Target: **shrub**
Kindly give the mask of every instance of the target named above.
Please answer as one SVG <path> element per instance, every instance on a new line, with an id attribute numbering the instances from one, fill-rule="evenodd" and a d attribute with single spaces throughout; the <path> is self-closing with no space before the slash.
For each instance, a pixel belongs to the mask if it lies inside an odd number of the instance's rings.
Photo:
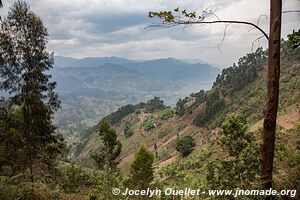
<path id="1" fill-rule="evenodd" d="M 184 155 L 184 157 L 189 155 L 193 150 L 196 145 L 196 143 L 195 143 L 193 138 L 190 136 L 186 136 L 184 137 L 177 142 L 176 145 L 175 149 L 179 152 L 180 152 L 183 157 Z"/>
<path id="2" fill-rule="evenodd" d="M 83 168 L 75 164 L 69 164 L 65 166 L 64 166 L 62 170 L 61 179 L 62 177 L 61 186 L 65 192 L 70 193 L 76 192 L 79 188 L 81 186 L 91 186 L 95 181 L 93 178 L 94 176 L 92 172 L 90 170 L 86 169 Z"/>
<path id="3" fill-rule="evenodd" d="M 143 123 L 143 125 L 145 129 L 145 130 L 149 130 L 153 128 L 154 128 L 154 126 L 153 119 L 149 118 L 147 118 Z"/>
<path id="4" fill-rule="evenodd" d="M 160 112 L 159 114 L 159 118 L 163 120 L 165 120 L 171 118 L 173 115 L 173 110 L 170 108 L 166 108 L 166 109 Z"/>

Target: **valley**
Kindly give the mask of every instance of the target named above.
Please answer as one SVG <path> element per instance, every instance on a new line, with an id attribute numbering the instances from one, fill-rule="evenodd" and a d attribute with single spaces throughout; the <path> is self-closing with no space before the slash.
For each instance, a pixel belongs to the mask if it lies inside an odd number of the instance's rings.
<path id="1" fill-rule="evenodd" d="M 190 64 L 173 58 L 145 61 L 133 61 L 115 57 L 77 59 L 62 57 L 55 57 L 55 66 L 51 73 L 58 86 L 57 90 L 60 96 L 62 103 L 62 108 L 56 113 L 55 120 L 61 134 L 65 137 L 69 145 L 77 143 L 82 132 L 98 123 L 103 117 L 120 107 L 127 104 L 136 104 L 140 102 L 145 102 L 158 95 L 167 105 L 174 106 L 177 100 L 200 89 L 209 89 L 220 70 L 207 64 Z"/>

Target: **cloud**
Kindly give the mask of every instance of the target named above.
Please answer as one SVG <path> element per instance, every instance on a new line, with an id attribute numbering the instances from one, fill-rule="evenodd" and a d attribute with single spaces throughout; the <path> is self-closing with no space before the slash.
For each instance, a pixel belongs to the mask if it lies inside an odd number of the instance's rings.
<path id="1" fill-rule="evenodd" d="M 199 59 L 223 67 L 229 66 L 241 56 L 250 51 L 254 40 L 261 35 L 258 31 L 254 30 L 249 31 L 250 27 L 242 25 L 230 25 L 226 30 L 226 36 L 219 50 L 219 45 L 223 38 L 224 34 L 224 24 L 201 26 L 196 25 L 185 29 L 182 27 L 175 27 L 170 29 L 152 28 L 144 29 L 152 22 L 148 17 L 148 11 L 171 10 L 177 7 L 186 8 L 192 11 L 201 12 L 201 9 L 208 7 L 212 8 L 221 19 L 243 20 L 257 23 L 257 19 L 264 14 L 269 15 L 269 0 L 190 0 L 188 1 L 176 0 L 68 0 L 27 0 L 30 4 L 33 11 L 42 18 L 48 29 L 50 37 L 49 46 L 49 50 L 54 51 L 56 55 L 69 56 L 81 58 L 91 56 L 117 56 L 134 59 L 151 59 L 169 57 Z M 299 27 L 299 15 L 295 14 L 283 15 L 283 21 L 282 36 L 285 36 L 294 29 Z M 300 2 L 293 0 L 286 0 L 284 3 L 284 9 L 289 10 L 300 7 Z M 258 24 L 268 33 L 268 27 L 269 19 L 263 17 Z M 259 44 L 255 42 L 255 46 L 261 45 L 266 48 L 266 40 L 261 39 Z M 8 6 L 12 3 L 8 2 L 0 12 L 6 12 Z"/>

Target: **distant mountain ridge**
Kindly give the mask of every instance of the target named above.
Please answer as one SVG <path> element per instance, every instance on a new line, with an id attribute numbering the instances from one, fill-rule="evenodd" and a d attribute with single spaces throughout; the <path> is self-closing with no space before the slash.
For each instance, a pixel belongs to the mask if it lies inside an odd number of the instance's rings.
<path id="1" fill-rule="evenodd" d="M 81 59 L 71 58 L 72 57 L 55 56 L 54 58 L 55 62 L 55 64 L 54 62 L 55 67 L 94 67 L 109 63 L 118 64 L 122 64 L 129 63 L 133 62 L 133 61 L 122 58 L 111 56 L 113 57 L 89 57 Z"/>
<path id="2" fill-rule="evenodd" d="M 112 69 L 118 64 L 120 71 L 122 67 L 127 70 L 129 69 L 134 70 L 144 75 L 155 79 L 166 80 L 175 80 L 194 79 L 198 80 L 202 79 L 203 81 L 208 80 L 213 80 L 220 71 L 219 69 L 208 64 L 200 63 L 194 64 L 183 61 L 178 59 L 172 58 L 158 59 L 143 61 L 135 61 L 117 57 L 92 57 L 80 59 L 59 56 L 55 56 L 55 67 L 58 68 L 81 68 L 82 70 L 85 68 L 105 67 L 109 68 L 110 65 Z"/>
<path id="3" fill-rule="evenodd" d="M 51 72 L 53 80 L 57 82 L 57 91 L 62 102 L 62 109 L 56 115 L 55 122 L 59 128 L 59 132 L 66 136 L 66 138 L 71 138 L 81 133 L 81 129 L 86 126 L 92 126 L 96 123 L 103 117 L 108 114 L 115 111 L 119 107 L 128 104 L 135 104 L 141 102 L 146 102 L 155 96 L 159 96 L 164 101 L 166 105 L 175 105 L 176 101 L 180 98 L 203 89 L 209 89 L 220 70 L 207 64 L 192 64 L 177 59 L 171 58 L 142 61 L 136 61 L 115 57 L 89 58 L 79 59 L 57 56 L 55 56 L 55 65 Z M 68 132 L 72 129 L 72 134 Z"/>

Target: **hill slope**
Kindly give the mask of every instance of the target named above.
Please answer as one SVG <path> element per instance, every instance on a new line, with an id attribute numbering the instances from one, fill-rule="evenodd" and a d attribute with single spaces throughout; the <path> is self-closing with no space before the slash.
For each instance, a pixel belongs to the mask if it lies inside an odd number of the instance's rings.
<path id="1" fill-rule="evenodd" d="M 129 113 L 113 124 L 119 134 L 119 138 L 123 145 L 120 167 L 124 173 L 128 170 L 136 152 L 140 145 L 144 145 L 157 156 L 155 160 L 155 166 L 157 173 L 157 178 L 161 178 L 171 184 L 191 187 L 191 183 L 198 186 L 205 184 L 205 179 L 207 163 L 218 158 L 219 159 L 225 156 L 217 143 L 218 139 L 222 133 L 220 126 L 228 113 L 237 113 L 246 119 L 249 127 L 259 142 L 266 92 L 266 72 L 265 51 L 258 50 L 257 52 L 249 54 L 242 58 L 238 64 L 224 70 L 216 80 L 213 88 L 207 92 L 201 91 L 178 101 L 176 108 L 156 109 L 150 112 L 145 108 L 136 106 L 134 111 Z M 299 129 L 296 124 L 300 124 L 300 60 L 292 54 L 284 55 L 282 61 L 282 74 L 280 82 L 280 99 L 278 125 L 281 130 L 278 134 L 278 148 L 275 161 L 279 169 L 275 173 L 275 180 L 278 187 L 282 187 L 290 183 L 280 178 L 282 174 L 288 174 L 287 177 L 297 177 L 294 173 L 298 166 L 287 166 L 288 159 L 295 159 L 293 154 L 287 152 L 296 152 L 297 142 L 299 143 Z M 89 155 L 101 144 L 94 128 L 88 132 L 76 152 L 77 160 L 86 165 L 92 165 Z M 182 158 L 175 148 L 177 140 L 188 135 L 192 136 L 197 145 L 193 153 L 188 158 Z M 129 138 L 125 133 L 126 126 L 134 133 Z"/>
<path id="2" fill-rule="evenodd" d="M 142 101 L 147 101 L 155 96 L 160 96 L 169 105 L 174 105 L 176 101 L 179 97 L 187 95 L 199 88 L 206 89 L 210 87 L 219 70 L 208 65 L 197 64 L 199 65 L 190 64 L 174 59 L 166 59 L 138 62 L 116 57 L 94 58 L 77 59 L 62 57 L 55 57 L 55 67 L 51 72 L 54 80 L 57 81 L 57 87 L 62 103 L 62 110 L 55 115 L 55 123 L 59 128 L 59 132 L 64 135 L 70 145 L 79 138 L 78 137 L 85 129 L 94 125 L 103 117 L 108 114 L 117 110 L 117 108 L 129 103 L 133 104 Z M 189 80 L 186 75 L 190 73 L 194 75 L 198 79 Z"/>

